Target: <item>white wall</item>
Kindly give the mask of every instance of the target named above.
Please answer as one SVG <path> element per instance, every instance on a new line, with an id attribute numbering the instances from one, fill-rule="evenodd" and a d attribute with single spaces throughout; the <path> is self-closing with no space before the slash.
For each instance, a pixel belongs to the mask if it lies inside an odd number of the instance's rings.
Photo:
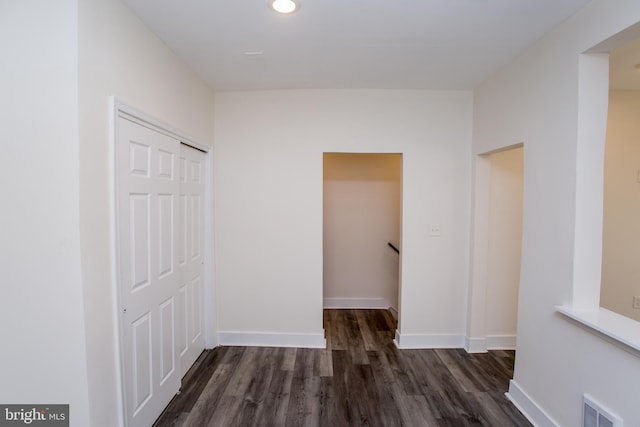
<path id="1" fill-rule="evenodd" d="M 575 296 L 581 296 L 582 272 L 574 269 L 574 257 L 584 255 L 580 246 L 574 244 L 574 229 L 583 224 L 576 221 L 577 213 L 582 222 L 587 212 L 576 212 L 576 203 L 595 206 L 592 220 L 598 216 L 598 185 L 591 186 L 578 193 L 577 178 L 583 179 L 582 169 L 577 169 L 578 141 L 589 138 L 589 134 L 578 134 L 578 116 L 582 113 L 580 126 L 604 123 L 606 115 L 590 117 L 587 110 L 578 110 L 579 105 L 597 112 L 603 107 L 582 102 L 578 97 L 580 80 L 579 67 L 586 62 L 579 54 L 640 20 L 640 2 L 596 0 L 541 40 L 525 54 L 498 72 L 475 91 L 473 152 L 481 153 L 524 142 L 527 154 L 525 158 L 523 237 L 516 366 L 511 392 L 522 391 L 519 402 L 526 405 L 542 426 L 550 419 L 563 426 L 580 425 L 582 394 L 587 392 L 624 419 L 625 425 L 640 425 L 640 408 L 637 404 L 638 385 L 640 381 L 640 358 L 569 321 L 554 311 L 556 305 L 571 305 Z M 589 222 L 587 243 L 598 246 L 598 224 Z M 581 88 L 597 94 L 607 90 L 606 78 L 595 86 Z M 596 198 L 591 201 L 577 199 L 589 193 Z M 588 157 L 599 155 L 596 149 L 583 154 Z M 598 247 L 586 246 L 587 251 L 597 254 Z M 583 173 L 594 175 L 596 168 Z M 579 283 L 574 283 L 574 275 L 581 278 Z M 587 280 L 599 280 L 600 274 Z"/>
<path id="2" fill-rule="evenodd" d="M 115 95 L 130 105 L 172 125 L 190 135 L 200 143 L 211 144 L 213 140 L 213 115 L 214 99 L 212 91 L 179 61 L 175 55 L 155 36 L 118 0 L 84 0 L 79 3 L 79 56 L 80 208 L 80 223 L 82 258 L 82 276 L 86 314 L 87 357 L 92 426 L 114 426 L 119 423 L 115 342 L 116 338 L 115 321 L 112 310 L 112 294 L 113 280 L 111 268 L 110 236 L 111 194 L 109 127 L 109 95 Z"/>
<path id="3" fill-rule="evenodd" d="M 424 340 L 464 336 L 469 210 L 471 95 L 467 92 L 344 90 L 293 91 L 218 93 L 216 97 L 215 135 L 216 143 L 215 169 L 216 225 L 216 283 L 219 301 L 219 323 L 221 332 L 245 334 L 250 332 L 322 335 L 322 228 L 323 152 L 403 153 L 402 268 L 400 329 L 403 336 Z M 442 229 L 442 237 L 428 237 L 430 224 L 439 224 Z"/>
<path id="4" fill-rule="evenodd" d="M 3 137 L 0 171 L 3 199 L 0 217 L 0 273 L 3 295 L 0 299 L 0 402 L 20 404 L 69 403 L 73 426 L 89 426 L 84 319 L 80 262 L 80 241 L 78 221 L 78 179 L 77 22 L 77 0 L 0 2 L 0 103 Z"/>
<path id="5" fill-rule="evenodd" d="M 518 294 L 520 275 L 522 224 L 523 176 L 523 147 L 492 153 L 489 157 L 491 165 L 489 212 L 489 225 L 486 310 L 486 334 L 489 341 L 493 340 L 496 344 L 488 343 L 488 347 L 511 347 L 516 335 Z"/>
<path id="6" fill-rule="evenodd" d="M 604 204 L 603 243 L 602 265 L 601 306 L 634 319 L 640 321 L 640 310 L 632 308 L 633 296 L 640 296 L 640 264 L 638 260 L 640 247 L 640 150 L 640 91 L 611 91 L 609 101 L 609 110 L 605 159 Z"/>
<path id="7" fill-rule="evenodd" d="M 326 306 L 345 308 L 356 307 L 397 308 L 398 293 L 399 256 L 388 245 L 389 241 L 399 248 L 402 156 L 392 154 L 334 154 L 324 154 L 323 211 L 323 293 Z"/>

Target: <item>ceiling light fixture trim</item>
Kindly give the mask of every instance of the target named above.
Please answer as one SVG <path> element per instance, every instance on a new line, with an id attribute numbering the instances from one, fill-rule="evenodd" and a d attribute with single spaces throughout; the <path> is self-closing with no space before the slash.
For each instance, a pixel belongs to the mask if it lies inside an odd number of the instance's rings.
<path id="1" fill-rule="evenodd" d="M 284 14 L 289 14 L 294 12 L 299 9 L 299 5 L 297 1 L 293 0 L 269 0 L 269 5 L 271 9 L 279 13 Z"/>

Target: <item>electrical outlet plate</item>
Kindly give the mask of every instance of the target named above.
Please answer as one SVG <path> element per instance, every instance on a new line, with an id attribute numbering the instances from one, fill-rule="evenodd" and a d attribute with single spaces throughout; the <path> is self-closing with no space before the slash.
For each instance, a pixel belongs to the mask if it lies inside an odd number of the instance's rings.
<path id="1" fill-rule="evenodd" d="M 441 234 L 441 229 L 440 225 L 431 225 L 430 229 L 429 236 L 434 237 L 439 237 Z"/>
<path id="2" fill-rule="evenodd" d="M 640 309 L 640 296 L 634 296 L 633 299 L 633 308 L 636 309 Z"/>

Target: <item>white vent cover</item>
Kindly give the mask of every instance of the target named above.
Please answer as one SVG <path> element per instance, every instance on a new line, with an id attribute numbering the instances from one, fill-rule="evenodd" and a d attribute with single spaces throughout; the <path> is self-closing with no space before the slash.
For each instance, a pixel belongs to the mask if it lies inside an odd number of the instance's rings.
<path id="1" fill-rule="evenodd" d="M 587 395 L 584 395 L 583 414 L 583 427 L 623 427 L 623 423 L 621 419 L 613 414 L 601 405 L 595 402 L 592 398 Z"/>

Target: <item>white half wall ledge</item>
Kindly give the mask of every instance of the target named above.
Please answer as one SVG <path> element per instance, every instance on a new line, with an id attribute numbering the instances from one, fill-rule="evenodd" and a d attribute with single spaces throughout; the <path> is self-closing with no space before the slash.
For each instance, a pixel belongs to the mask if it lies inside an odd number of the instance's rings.
<path id="1" fill-rule="evenodd" d="M 320 334 L 298 334 L 280 333 L 258 332 L 219 332 L 219 345 L 224 346 L 241 346 L 246 347 L 250 346 L 261 347 L 278 347 L 301 348 L 317 348 L 326 349 L 326 343 L 324 331 Z"/>
<path id="2" fill-rule="evenodd" d="M 556 306 L 556 311 L 575 322 L 589 331 L 619 346 L 634 355 L 640 357 L 640 323 L 627 317 L 603 308 L 595 310 L 576 310 L 571 307 L 565 306 Z"/>
<path id="3" fill-rule="evenodd" d="M 559 425 L 519 386 L 515 380 L 511 380 L 510 382 L 509 391 L 505 395 L 528 420 L 535 427 L 559 427 Z"/>
<path id="4" fill-rule="evenodd" d="M 328 309 L 387 309 L 391 308 L 391 304 L 384 298 L 323 298 L 323 308 Z"/>
<path id="5" fill-rule="evenodd" d="M 400 334 L 396 329 L 396 333 L 394 341 L 395 346 L 399 349 L 427 349 L 464 348 L 465 342 L 465 335 L 429 334 Z"/>

